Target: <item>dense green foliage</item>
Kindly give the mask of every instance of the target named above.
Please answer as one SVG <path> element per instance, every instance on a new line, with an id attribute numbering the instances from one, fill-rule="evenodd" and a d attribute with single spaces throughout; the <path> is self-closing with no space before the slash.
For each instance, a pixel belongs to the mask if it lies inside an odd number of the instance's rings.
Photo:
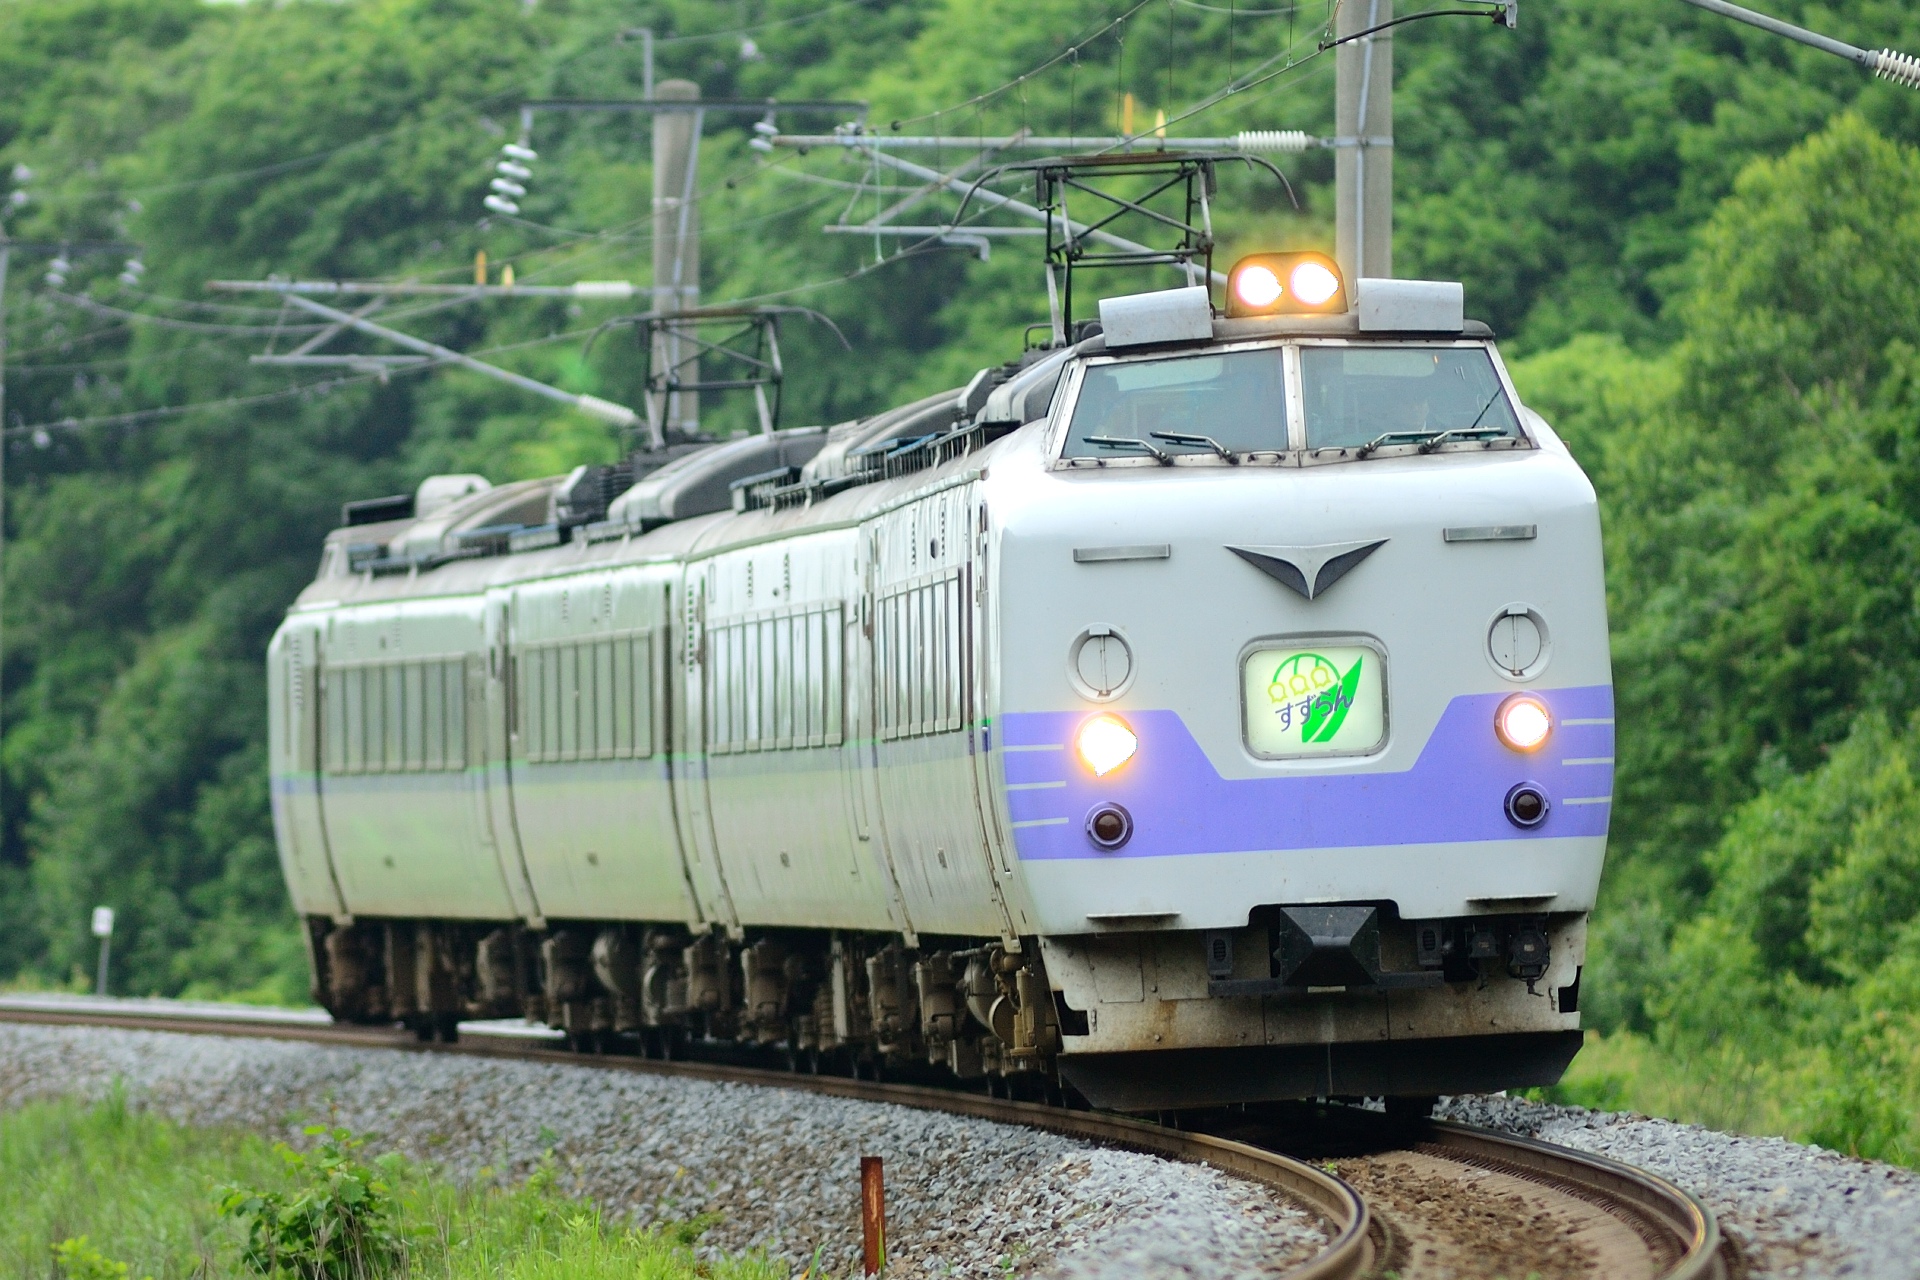
<path id="1" fill-rule="evenodd" d="M 1622 763 L 1607 911 L 1600 916 L 1594 1011 L 1600 1024 L 1651 1036 L 1654 1054 L 1637 1069 L 1664 1079 L 1666 1105 L 1731 1124 L 1788 1129 L 1836 1146 L 1915 1161 L 1920 1146 L 1911 1118 L 1920 1099 L 1920 1032 L 1913 981 L 1920 937 L 1920 811 L 1912 775 L 1920 740 L 1907 725 L 1920 705 L 1920 430 L 1919 155 L 1848 115 L 1780 160 L 1751 165 L 1697 236 L 1689 286 L 1670 306 L 1681 337 L 1658 355 L 1636 356 L 1611 338 L 1588 337 L 1524 363 L 1518 377 L 1576 445 L 1606 503 Z"/>
<path id="2" fill-rule="evenodd" d="M 241 1260 L 246 1269 L 260 1275 L 292 1274 L 303 1280 L 352 1280 L 393 1270 L 406 1252 L 406 1239 L 400 1224 L 396 1184 L 405 1174 L 405 1160 L 394 1152 L 369 1160 L 361 1154 L 365 1142 L 339 1126 L 313 1125 L 303 1130 L 314 1146 L 304 1151 L 280 1144 L 292 1190 L 229 1183 L 215 1189 L 220 1215 L 243 1224 L 246 1234 Z"/>
<path id="3" fill-rule="evenodd" d="M 0 1202 L 0 1266 L 13 1275 L 56 1275 L 66 1280 L 262 1275 L 313 1280 L 376 1280 L 384 1276 L 527 1280 L 632 1280 L 769 1280 L 786 1272 L 758 1256 L 696 1258 L 693 1247 L 708 1223 L 700 1219 L 636 1232 L 607 1219 L 591 1202 L 564 1195 L 551 1158 L 523 1182 L 487 1170 L 465 1185 L 389 1152 L 365 1162 L 357 1139 L 335 1128 L 308 1130 L 314 1148 L 301 1153 L 250 1134 L 183 1126 L 131 1107 L 117 1094 L 104 1103 L 37 1102 L 0 1115 L 0 1176 L 11 1190 Z M 336 1247 L 376 1216 L 384 1247 L 354 1252 Z M 261 1231 L 257 1212 L 270 1205 L 274 1221 Z M 279 1247 L 259 1248 L 263 1236 L 278 1240 Z"/>
<path id="4" fill-rule="evenodd" d="M 1181 0 L 1128 9 L 1071 3 L 762 0 L 744 8 L 674 0 L 399 0 L 206 6 L 191 0 L 0 0 L 0 163 L 33 169 L 15 237 L 138 241 L 148 273 L 136 288 L 114 282 L 121 255 L 80 256 L 63 289 L 41 284 L 47 255 L 16 255 L 9 399 L 4 756 L 0 761 L 0 971 L 55 982 L 89 961 L 85 908 L 106 900 L 123 911 L 125 986 L 297 994 L 302 964 L 279 889 L 266 810 L 260 653 L 342 499 L 400 490 L 431 471 L 477 469 L 501 480 L 613 456 L 619 443 L 596 425 L 465 373 L 376 379 L 249 367 L 277 323 L 282 351 L 308 332 L 254 296 L 203 294 L 206 279 L 269 274 L 464 279 L 479 248 L 527 281 L 647 277 L 645 128 L 624 115 L 541 115 L 527 220 L 478 220 L 489 162 L 527 96 L 633 96 L 640 76 L 639 22 L 660 33 L 660 74 L 693 76 L 710 96 L 865 97 L 882 130 L 1110 132 L 1132 94 L 1142 123 L 1165 109 L 1179 134 L 1281 126 L 1331 131 L 1332 60 L 1312 55 L 1325 7 L 1237 14 Z M 1593 0 L 1528 7 L 1518 33 L 1452 18 L 1398 29 L 1398 273 L 1465 279 L 1471 311 L 1496 323 L 1526 395 L 1557 423 L 1593 476 L 1605 510 L 1620 716 L 1614 853 L 1590 966 L 1590 1017 L 1677 1069 L 1775 1099 L 1730 1116 L 1912 1160 L 1920 1058 L 1912 979 L 1920 952 L 1914 864 L 1920 689 L 1920 98 L 1831 58 L 1665 0 Z M 1010 352 L 1046 304 L 1033 260 L 1005 242 L 986 263 L 949 251 L 875 265 L 873 243 L 817 234 L 850 200 L 862 166 L 837 154 L 759 156 L 737 118 L 709 124 L 700 177 L 707 299 L 787 296 L 831 314 L 857 354 L 814 325 L 790 325 L 787 421 L 831 421 L 953 383 Z M 640 371 L 628 330 L 584 341 L 613 311 L 526 300 L 451 307 L 393 304 L 387 319 L 574 389 L 636 404 Z M 1316 151 L 1289 168 L 1301 208 L 1260 174 L 1228 173 L 1219 218 L 1224 250 L 1328 243 L 1331 162 Z M 1920 45 L 1920 14 L 1887 0 L 1775 9 L 1870 47 Z M 113 415 L 236 398 L 250 402 L 119 421 Z M 1236 76 L 1248 87 L 1187 120 L 1181 114 Z M 1833 1086 L 1808 1087 L 1810 1064 L 1841 1064 Z"/>

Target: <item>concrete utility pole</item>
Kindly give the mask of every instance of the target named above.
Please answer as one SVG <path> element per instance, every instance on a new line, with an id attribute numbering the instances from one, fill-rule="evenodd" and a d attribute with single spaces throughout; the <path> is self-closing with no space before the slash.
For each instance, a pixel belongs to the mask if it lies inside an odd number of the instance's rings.
<path id="1" fill-rule="evenodd" d="M 1391 29 L 1340 44 L 1336 50 L 1336 259 L 1352 289 L 1364 278 L 1392 277 L 1393 130 L 1393 51 Z M 1393 0 L 1343 0 L 1337 11 L 1335 37 L 1340 39 L 1393 21 Z"/>
<path id="2" fill-rule="evenodd" d="M 695 106 L 682 110 L 655 110 L 653 121 L 653 198 L 652 203 L 653 311 L 659 312 L 689 311 L 699 306 L 699 214 L 695 188 L 703 112 Z M 657 326 L 653 340 L 652 368 L 683 384 L 699 380 L 692 334 L 671 326 Z M 697 391 L 661 393 L 647 406 L 649 422 L 668 432 L 695 433 L 699 427 L 699 404 Z M 657 84 L 654 100 L 695 103 L 700 99 L 700 87 L 692 81 L 674 79 Z"/>

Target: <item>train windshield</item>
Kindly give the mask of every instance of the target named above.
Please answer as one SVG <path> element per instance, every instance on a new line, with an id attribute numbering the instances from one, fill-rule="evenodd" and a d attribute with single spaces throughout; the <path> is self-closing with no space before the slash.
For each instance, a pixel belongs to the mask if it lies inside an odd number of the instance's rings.
<path id="1" fill-rule="evenodd" d="M 1098 365 L 1086 369 L 1063 456 L 1112 458 L 1153 454 L 1282 451 L 1288 447 L 1282 350 L 1270 349 Z"/>
<path id="2" fill-rule="evenodd" d="M 1460 442 L 1518 437 L 1519 423 L 1487 350 L 1479 347 L 1389 347 L 1355 346 L 1303 347 L 1300 354 L 1307 448 L 1315 449 Z"/>

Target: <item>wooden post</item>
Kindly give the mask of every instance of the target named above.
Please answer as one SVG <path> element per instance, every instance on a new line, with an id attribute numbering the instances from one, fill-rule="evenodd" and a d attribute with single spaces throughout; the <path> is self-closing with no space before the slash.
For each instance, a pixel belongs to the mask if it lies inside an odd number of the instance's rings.
<path id="1" fill-rule="evenodd" d="M 877 1156 L 862 1156 L 860 1162 L 861 1188 L 861 1209 L 863 1244 L 863 1274 L 868 1276 L 878 1275 L 885 1267 L 885 1209 L 882 1158 Z"/>

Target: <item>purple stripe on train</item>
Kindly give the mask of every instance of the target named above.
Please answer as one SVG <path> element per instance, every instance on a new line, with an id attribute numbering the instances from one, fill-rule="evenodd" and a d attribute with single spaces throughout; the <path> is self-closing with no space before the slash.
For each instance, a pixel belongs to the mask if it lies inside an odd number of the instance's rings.
<path id="1" fill-rule="evenodd" d="M 1122 713 L 1140 737 L 1136 757 L 1105 780 L 1094 778 L 1072 753 L 1072 734 L 1093 712 L 1009 713 L 1002 718 L 1009 808 L 1020 858 L 1031 860 L 1159 856 L 1223 852 L 1401 845 L 1606 835 L 1610 810 L 1614 734 L 1611 686 L 1532 691 L 1549 703 L 1557 725 L 1543 749 L 1525 757 L 1500 745 L 1491 727 L 1502 693 L 1464 695 L 1451 700 L 1412 768 L 1398 773 L 1323 774 L 1231 779 L 1221 777 L 1177 713 L 1167 709 Z M 1083 829 L 1088 812 L 1101 802 L 1118 802 L 1132 814 L 1136 831 L 1117 854 L 1097 849 Z M 1552 802 L 1548 817 L 1540 826 L 1522 831 L 1502 812 L 1506 792 L 1521 780 L 1539 784 Z"/>

